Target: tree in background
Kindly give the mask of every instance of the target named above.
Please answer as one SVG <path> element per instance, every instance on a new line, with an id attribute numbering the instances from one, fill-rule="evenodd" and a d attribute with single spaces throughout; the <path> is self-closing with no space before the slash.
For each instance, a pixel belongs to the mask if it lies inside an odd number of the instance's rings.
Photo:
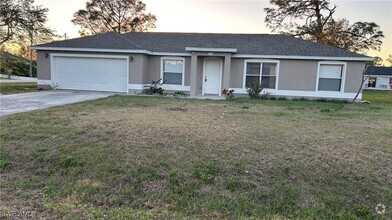
<path id="1" fill-rule="evenodd" d="M 32 36 L 35 38 L 36 35 L 53 35 L 53 31 L 46 26 L 48 9 L 41 6 L 37 6 L 33 5 L 35 0 L 2 0 L 0 3 L 0 45 L 11 42 L 14 40 L 31 40 Z"/>
<path id="2" fill-rule="evenodd" d="M 374 60 L 369 62 L 366 62 L 366 65 L 371 66 L 383 66 L 383 59 L 380 57 L 376 56 L 375 58 L 374 56 Z"/>
<path id="3" fill-rule="evenodd" d="M 391 67 L 392 67 L 392 54 L 390 54 L 386 61 L 389 62 Z"/>
<path id="4" fill-rule="evenodd" d="M 82 36 L 113 31 L 118 33 L 129 32 L 142 32 L 155 27 L 156 18 L 155 15 L 145 13 L 146 6 L 142 1 L 134 0 L 91 0 L 86 3 L 86 9 L 78 10 L 74 15 L 74 17 L 71 22 L 81 27 L 79 32 Z"/>
<path id="5" fill-rule="evenodd" d="M 34 66 L 33 60 L 35 55 L 28 47 L 34 44 L 52 41 L 56 35 L 54 35 L 54 31 L 46 26 L 48 9 L 41 6 L 34 5 L 34 0 L 2 0 L 0 3 L 0 46 L 2 50 L 5 50 L 15 54 L 30 58 L 29 67 L 28 72 L 30 76 L 33 76 Z M 14 67 L 20 69 L 22 69 L 19 64 Z"/>
<path id="6" fill-rule="evenodd" d="M 304 39 L 356 52 L 365 52 L 370 49 L 379 50 L 384 36 L 378 25 L 373 22 L 356 22 L 352 24 L 346 19 L 337 19 L 333 18 L 337 6 L 330 6 L 330 0 L 269 0 L 273 7 L 263 8 L 266 13 L 265 21 L 270 28 L 275 32 L 292 35 Z"/>

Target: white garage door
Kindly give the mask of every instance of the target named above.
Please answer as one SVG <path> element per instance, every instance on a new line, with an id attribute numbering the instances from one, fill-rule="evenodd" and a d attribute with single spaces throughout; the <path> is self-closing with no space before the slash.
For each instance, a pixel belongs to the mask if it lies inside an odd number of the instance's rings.
<path id="1" fill-rule="evenodd" d="M 54 56 L 52 60 L 53 70 L 52 75 L 53 77 L 52 82 L 57 84 L 57 89 L 70 89 L 81 90 L 102 91 L 123 92 L 127 92 L 127 60 L 124 58 L 101 58 L 79 57 L 68 57 Z"/>

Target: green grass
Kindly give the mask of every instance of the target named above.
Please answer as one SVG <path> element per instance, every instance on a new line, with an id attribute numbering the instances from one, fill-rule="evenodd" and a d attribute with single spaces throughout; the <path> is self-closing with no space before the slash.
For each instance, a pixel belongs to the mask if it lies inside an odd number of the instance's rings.
<path id="1" fill-rule="evenodd" d="M 4 95 L 11 94 L 19 93 L 32 92 L 37 91 L 37 83 L 0 83 L 0 94 Z"/>
<path id="2" fill-rule="evenodd" d="M 385 103 L 392 104 L 392 91 L 387 91 L 369 90 L 365 90 L 363 93 L 363 100 L 367 100 L 376 103 Z"/>
<path id="3" fill-rule="evenodd" d="M 103 99 L 1 117 L 0 143 L 1 199 L 4 210 L 35 210 L 36 218 L 65 219 L 181 219 L 185 218 L 216 219 L 250 218 L 261 219 L 391 219 L 392 183 L 392 122 L 392 97 L 390 92 L 365 91 L 364 95 L 372 104 L 311 101 L 233 99 L 228 101 L 216 101 L 172 98 L 115 96 Z M 386 215 L 378 215 L 375 211 L 375 206 L 381 202 L 387 206 Z M 174 111 L 180 108 L 188 111 Z"/>

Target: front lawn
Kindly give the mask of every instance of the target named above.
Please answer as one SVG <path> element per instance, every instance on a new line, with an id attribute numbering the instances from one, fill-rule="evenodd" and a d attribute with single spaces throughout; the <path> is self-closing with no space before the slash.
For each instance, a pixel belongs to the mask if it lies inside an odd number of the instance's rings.
<path id="1" fill-rule="evenodd" d="M 246 218 L 291 219 L 302 218 L 321 219 L 392 218 L 392 104 L 379 99 L 369 104 L 350 104 L 339 102 L 323 102 L 272 100 L 245 100 L 217 101 L 145 97 L 131 97 L 115 96 L 109 98 L 1 117 L 1 151 L 0 156 L 2 209 L 8 211 L 34 211 L 35 218 L 72 219 L 181 218 Z M 377 214 L 374 209 L 379 202 L 387 206 L 385 214 Z"/>
<path id="2" fill-rule="evenodd" d="M 0 94 L 5 95 L 10 94 L 21 93 L 38 91 L 37 88 L 37 83 L 0 83 Z"/>

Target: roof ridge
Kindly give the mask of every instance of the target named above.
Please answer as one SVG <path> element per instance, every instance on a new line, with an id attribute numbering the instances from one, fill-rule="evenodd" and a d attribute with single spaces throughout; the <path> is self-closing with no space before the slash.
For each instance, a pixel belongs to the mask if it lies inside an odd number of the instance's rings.
<path id="1" fill-rule="evenodd" d="M 149 34 L 197 34 L 204 35 L 202 34 L 220 35 L 263 35 L 278 36 L 283 34 L 262 33 L 225 33 L 207 32 L 161 32 L 147 31 L 145 32 L 127 32 L 122 34 L 126 34 L 138 33 Z"/>
<path id="2" fill-rule="evenodd" d="M 139 45 L 133 42 L 125 37 L 121 34 L 116 32 L 113 32 L 114 34 L 121 38 L 130 43 L 134 46 L 142 50 L 144 49 Z"/>

